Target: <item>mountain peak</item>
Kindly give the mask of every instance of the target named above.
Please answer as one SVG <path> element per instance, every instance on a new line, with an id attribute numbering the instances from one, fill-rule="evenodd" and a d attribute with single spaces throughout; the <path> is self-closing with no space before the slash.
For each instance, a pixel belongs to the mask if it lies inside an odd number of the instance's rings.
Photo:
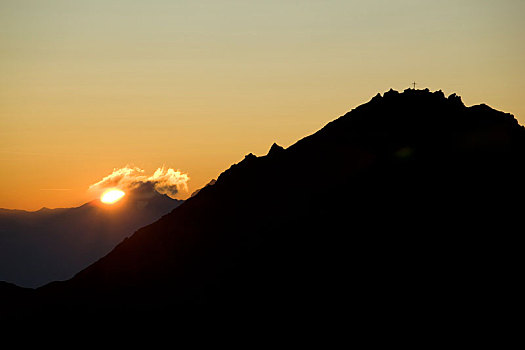
<path id="1" fill-rule="evenodd" d="M 278 145 L 277 143 L 273 143 L 267 155 L 268 156 L 275 156 L 281 154 L 284 149 L 283 147 Z"/>
<path id="2" fill-rule="evenodd" d="M 433 92 L 428 89 L 407 89 L 401 92 L 391 89 L 383 94 L 377 94 L 367 103 L 357 107 L 342 117 L 334 121 L 336 124 L 345 123 L 355 124 L 360 123 L 364 124 L 352 126 L 359 128 L 364 127 L 366 123 L 369 127 L 390 128 L 398 123 L 415 130 L 426 132 L 441 125 L 446 127 L 455 128 L 451 123 L 465 124 L 463 127 L 486 124 L 490 119 L 491 125 L 510 123 L 518 126 L 517 120 L 510 114 L 497 111 L 485 104 L 466 107 L 460 96 L 453 92 L 447 98 L 441 89 Z M 423 125 L 427 125 L 428 130 L 420 130 Z M 341 121 L 341 119 L 353 119 L 350 121 Z M 484 115 L 478 115 L 481 111 Z"/>
<path id="3" fill-rule="evenodd" d="M 378 93 L 371 99 L 370 103 L 378 102 L 384 99 L 388 100 L 392 100 L 397 98 L 406 99 L 426 99 L 427 102 L 433 99 L 434 102 L 442 102 L 446 101 L 453 102 L 459 105 L 464 106 L 460 96 L 453 93 L 446 98 L 442 90 L 438 90 L 433 92 L 427 88 L 423 89 L 414 89 L 410 88 L 406 89 L 402 92 L 398 92 L 398 91 L 391 88 L 391 89 L 385 92 L 382 97 L 380 93 Z"/>

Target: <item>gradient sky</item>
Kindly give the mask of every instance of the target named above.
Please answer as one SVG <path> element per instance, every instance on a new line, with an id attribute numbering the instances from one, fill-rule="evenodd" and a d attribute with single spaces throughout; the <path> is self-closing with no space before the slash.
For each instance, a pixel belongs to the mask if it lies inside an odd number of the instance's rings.
<path id="1" fill-rule="evenodd" d="M 252 151 L 256 155 L 266 154 L 273 141 L 286 147 L 374 96 L 391 88 L 403 91 L 415 79 L 419 87 L 459 94 L 467 105 L 482 103 L 515 115 L 525 125 L 525 0 L 429 0 L 311 1 L 267 0 L 263 1 L 91 0 L 1 0 L 0 9 L 0 207 L 33 210 L 43 207 L 65 207 L 79 205 L 94 198 L 86 189 L 118 168 L 128 165 L 140 166 L 150 173 L 163 165 L 186 172 L 190 177 L 189 192 L 180 192 L 180 198 L 184 198 Z"/>

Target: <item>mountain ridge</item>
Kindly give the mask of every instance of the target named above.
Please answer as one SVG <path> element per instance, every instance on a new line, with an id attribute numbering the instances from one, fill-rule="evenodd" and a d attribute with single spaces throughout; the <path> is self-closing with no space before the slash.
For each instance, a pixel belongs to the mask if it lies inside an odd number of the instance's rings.
<path id="1" fill-rule="evenodd" d="M 513 229 L 519 222 L 518 209 L 511 204 L 524 193 L 508 178 L 524 176 L 525 130 L 511 115 L 483 106 L 466 107 L 455 93 L 446 98 L 443 93 L 409 89 L 399 94 L 393 90 L 377 96 L 286 149 L 272 145 L 267 155 L 259 157 L 250 154 L 221 174 L 213 186 L 207 186 L 168 215 L 138 231 L 119 245 L 110 253 L 69 280 L 50 284 L 37 290 L 36 304 L 57 306 L 64 305 L 85 311 L 86 307 L 109 307 L 156 310 L 192 308 L 199 306 L 242 311 L 255 315 L 265 312 L 291 312 L 296 320 L 304 316 L 312 321 L 352 310 L 363 317 L 368 313 L 400 312 L 403 304 L 404 314 L 415 315 L 423 308 L 426 313 L 439 314 L 460 307 L 475 312 L 477 304 L 490 294 L 499 295 L 496 287 L 506 290 L 512 286 L 514 247 L 507 244 L 515 238 Z M 267 193 L 279 193 L 279 200 L 269 200 Z"/>
<path id="2" fill-rule="evenodd" d="M 62 280 L 70 278 L 76 273 L 109 252 L 115 245 L 138 228 L 154 221 L 179 205 L 182 201 L 172 199 L 165 195 L 151 194 L 146 199 L 131 192 L 126 199 L 109 207 L 98 200 L 94 200 L 72 208 L 41 209 L 36 211 L 12 210 L 0 209 L 0 279 L 9 281 L 21 286 L 35 288 L 55 280 Z"/>

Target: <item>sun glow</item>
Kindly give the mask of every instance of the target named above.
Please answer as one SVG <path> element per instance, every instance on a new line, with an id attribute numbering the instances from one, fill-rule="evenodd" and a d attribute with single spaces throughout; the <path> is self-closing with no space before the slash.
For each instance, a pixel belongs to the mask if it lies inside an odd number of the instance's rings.
<path id="1" fill-rule="evenodd" d="M 109 189 L 102 194 L 100 198 L 101 202 L 108 204 L 112 204 L 120 200 L 125 194 L 123 191 L 116 189 Z"/>

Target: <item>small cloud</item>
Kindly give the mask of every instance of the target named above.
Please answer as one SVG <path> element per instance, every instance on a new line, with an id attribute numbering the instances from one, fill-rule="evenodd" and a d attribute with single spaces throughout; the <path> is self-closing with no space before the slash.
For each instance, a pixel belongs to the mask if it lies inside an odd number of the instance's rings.
<path id="1" fill-rule="evenodd" d="M 190 179 L 188 175 L 178 170 L 163 167 L 159 168 L 150 176 L 145 175 L 145 171 L 138 167 L 133 167 L 128 166 L 121 168 L 115 168 L 112 173 L 105 177 L 100 181 L 90 186 L 89 189 L 92 190 L 102 191 L 109 188 L 117 188 L 126 191 L 132 191 L 135 193 L 144 195 L 148 193 L 153 193 L 153 191 L 173 197 L 181 190 L 188 191 L 187 183 Z"/>

